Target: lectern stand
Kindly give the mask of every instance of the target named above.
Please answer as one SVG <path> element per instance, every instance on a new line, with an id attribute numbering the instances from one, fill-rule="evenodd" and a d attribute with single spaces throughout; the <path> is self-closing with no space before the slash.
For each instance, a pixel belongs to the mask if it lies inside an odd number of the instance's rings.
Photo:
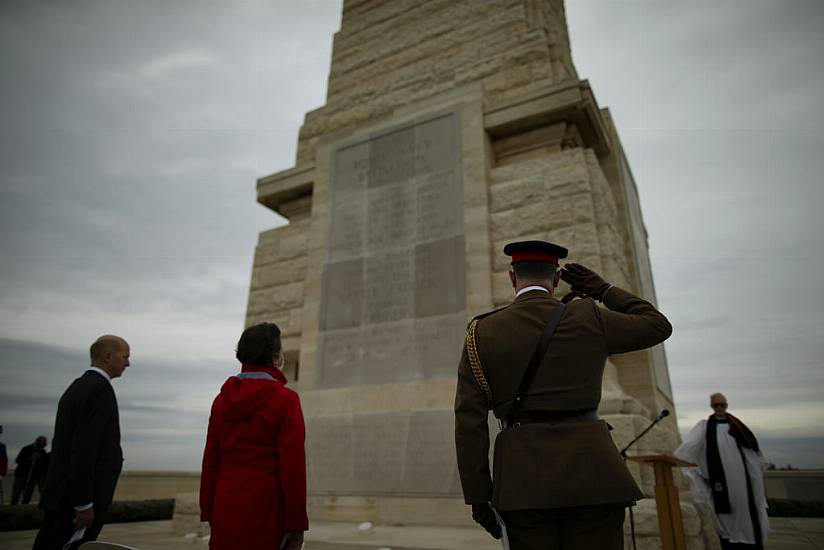
<path id="1" fill-rule="evenodd" d="M 672 467 L 693 467 L 697 465 L 666 455 L 658 454 L 627 457 L 627 460 L 650 464 L 654 467 L 655 477 L 655 493 L 660 533 L 663 550 L 686 550 L 683 523 L 680 507 L 679 492 L 673 481 Z"/>

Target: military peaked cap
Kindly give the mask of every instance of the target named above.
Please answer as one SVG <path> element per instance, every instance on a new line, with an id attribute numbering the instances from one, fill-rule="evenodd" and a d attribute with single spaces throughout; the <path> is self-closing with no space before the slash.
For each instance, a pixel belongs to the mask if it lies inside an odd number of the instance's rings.
<path id="1" fill-rule="evenodd" d="M 560 259 L 566 258 L 568 254 L 568 250 L 561 246 L 549 242 L 533 240 L 534 241 L 524 241 L 509 243 L 504 248 L 504 254 L 512 257 L 512 264 L 523 262 L 543 262 L 552 263 L 557 266 Z"/>

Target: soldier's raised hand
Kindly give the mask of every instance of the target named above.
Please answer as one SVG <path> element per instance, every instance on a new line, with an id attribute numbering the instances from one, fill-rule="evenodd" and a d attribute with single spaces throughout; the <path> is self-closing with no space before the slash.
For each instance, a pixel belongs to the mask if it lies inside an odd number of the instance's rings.
<path id="1" fill-rule="evenodd" d="M 580 264 L 574 263 L 567 263 L 561 271 L 561 279 L 569 284 L 572 291 L 582 293 L 596 300 L 601 300 L 603 295 L 610 286 L 599 274 Z"/>

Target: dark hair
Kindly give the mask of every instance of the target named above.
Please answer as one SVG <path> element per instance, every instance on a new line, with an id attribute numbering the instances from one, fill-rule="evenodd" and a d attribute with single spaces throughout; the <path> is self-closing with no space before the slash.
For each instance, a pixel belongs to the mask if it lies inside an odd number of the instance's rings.
<path id="1" fill-rule="evenodd" d="M 238 342 L 237 347 L 236 358 L 242 363 L 262 365 L 273 365 L 273 358 L 276 353 L 280 352 L 281 348 L 280 329 L 276 324 L 266 322 L 251 326 L 244 330 Z"/>
<path id="2" fill-rule="evenodd" d="M 557 266 L 548 262 L 519 262 L 512 265 L 516 278 L 530 281 L 534 281 L 552 279 L 556 273 Z"/>

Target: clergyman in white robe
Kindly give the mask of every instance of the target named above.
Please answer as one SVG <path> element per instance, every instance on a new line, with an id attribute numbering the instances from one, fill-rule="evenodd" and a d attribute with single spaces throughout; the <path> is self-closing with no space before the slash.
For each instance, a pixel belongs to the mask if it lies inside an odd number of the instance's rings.
<path id="1" fill-rule="evenodd" d="M 698 467 L 686 469 L 685 473 L 690 479 L 695 500 L 699 502 L 707 502 L 713 510 L 717 529 L 721 538 L 734 544 L 757 544 L 750 512 L 747 479 L 748 475 L 761 529 L 761 540 L 765 541 L 769 530 L 769 524 L 763 478 L 763 458 L 760 453 L 748 448 L 740 448 L 735 438 L 729 434 L 730 423 L 718 421 L 716 435 L 719 454 L 727 482 L 731 513 L 715 513 L 711 490 L 706 448 L 706 433 L 708 420 L 704 419 L 698 422 L 675 452 L 676 457 L 698 465 Z"/>

